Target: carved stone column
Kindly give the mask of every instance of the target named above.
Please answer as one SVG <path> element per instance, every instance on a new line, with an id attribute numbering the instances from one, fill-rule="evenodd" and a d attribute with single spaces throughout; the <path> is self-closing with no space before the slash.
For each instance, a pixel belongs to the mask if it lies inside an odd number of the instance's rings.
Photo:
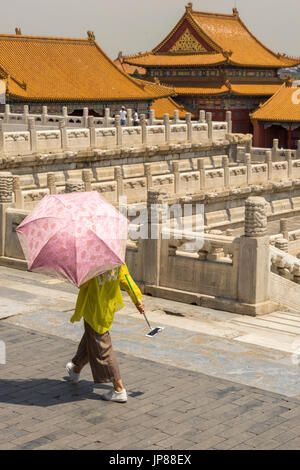
<path id="1" fill-rule="evenodd" d="M 65 192 L 65 193 L 78 192 L 84 192 L 84 184 L 82 180 L 78 178 L 79 179 L 75 179 L 74 177 L 74 179 L 70 179 L 66 181 Z"/>
<path id="2" fill-rule="evenodd" d="M 120 147 L 122 146 L 122 133 L 121 120 L 120 115 L 116 115 L 115 118 L 116 135 L 117 141 L 117 146 Z"/>
<path id="3" fill-rule="evenodd" d="M 141 114 L 140 117 L 140 122 L 142 137 L 142 144 L 145 145 L 147 144 L 147 126 L 145 114 Z"/>
<path id="4" fill-rule="evenodd" d="M 192 141 L 192 126 L 191 117 L 191 113 L 186 113 L 186 117 L 187 133 L 187 142 L 191 143 Z"/>
<path id="5" fill-rule="evenodd" d="M 288 240 L 289 239 L 288 228 L 288 219 L 282 218 L 284 219 L 280 219 L 280 232 L 284 238 Z"/>
<path id="6" fill-rule="evenodd" d="M 149 119 L 149 125 L 154 125 L 155 119 L 155 110 L 153 109 L 150 110 Z"/>
<path id="7" fill-rule="evenodd" d="M 90 146 L 91 148 L 95 148 L 96 146 L 96 131 L 95 127 L 94 118 L 93 116 L 89 116 L 88 119 L 88 125 L 90 137 Z"/>
<path id="8" fill-rule="evenodd" d="M 20 177 L 16 175 L 17 176 L 13 176 L 13 188 L 15 199 L 15 207 L 18 209 L 23 209 L 24 207 L 24 200 L 20 183 Z"/>
<path id="9" fill-rule="evenodd" d="M 61 144 L 62 150 L 67 150 L 68 148 L 68 140 L 67 135 L 66 122 L 65 118 L 60 118 L 59 123 L 59 127 L 61 134 Z"/>
<path id="10" fill-rule="evenodd" d="M 159 218 L 159 206 L 166 201 L 167 192 L 163 190 L 158 190 L 154 188 L 150 188 L 147 193 L 147 205 L 148 217 L 147 226 L 143 233 L 148 233 L 148 238 L 140 240 L 141 246 L 141 252 L 143 269 L 142 274 L 145 287 L 145 291 L 147 294 L 147 286 L 155 287 L 159 286 L 160 272 L 161 269 L 167 269 L 167 261 L 164 260 L 164 255 L 167 256 L 168 250 L 168 240 L 164 240 L 166 241 L 164 253 L 161 252 L 162 241 L 161 236 L 161 226 Z"/>
<path id="11" fill-rule="evenodd" d="M 245 156 L 245 163 L 247 170 L 247 184 L 250 185 L 252 181 L 252 170 L 251 159 L 251 155 L 248 153 L 246 153 Z"/>
<path id="12" fill-rule="evenodd" d="M 164 114 L 164 119 L 163 117 L 165 129 L 165 142 L 168 143 L 170 142 L 170 127 L 169 114 L 165 113 L 167 114 Z"/>
<path id="13" fill-rule="evenodd" d="M 103 127 L 106 128 L 110 126 L 110 108 L 105 108 L 105 113 L 104 118 Z"/>
<path id="14" fill-rule="evenodd" d="M 205 110 L 200 110 L 199 113 L 199 122 L 202 123 L 206 123 L 206 117 Z"/>
<path id="15" fill-rule="evenodd" d="M 230 184 L 229 177 L 229 158 L 228 156 L 224 156 L 222 159 L 222 164 L 224 171 L 224 186 L 225 188 L 229 188 Z"/>
<path id="16" fill-rule="evenodd" d="M 0 256 L 4 256 L 5 240 L 6 218 L 6 208 L 13 206 L 13 177 L 12 173 L 8 172 L 0 172 Z"/>
<path id="17" fill-rule="evenodd" d="M 270 248 L 269 241 L 269 237 L 267 234 L 267 201 L 262 197 L 253 196 L 248 198 L 245 203 L 245 235 L 240 237 L 239 250 L 238 283 L 238 300 L 245 305 L 245 314 L 254 315 L 268 313 L 278 307 L 272 302 L 270 302 L 269 295 L 270 260 L 269 253 Z"/>
<path id="18" fill-rule="evenodd" d="M 200 190 L 204 190 L 205 188 L 205 163 L 204 158 L 201 158 L 197 160 L 197 166 L 200 173 Z"/>
<path id="19" fill-rule="evenodd" d="M 3 126 L 3 122 L 4 121 L 0 120 L 0 152 L 4 151 L 4 135 Z"/>
<path id="20" fill-rule="evenodd" d="M 227 129 L 227 133 L 232 133 L 232 115 L 231 111 L 226 111 L 226 115 Z"/>
<path id="21" fill-rule="evenodd" d="M 152 175 L 151 164 L 149 163 L 145 163 L 144 166 L 146 179 L 146 183 L 147 191 L 152 187 L 153 183 Z"/>
<path id="22" fill-rule="evenodd" d="M 272 180 L 273 164 L 272 159 L 272 155 L 271 151 L 267 151 L 266 154 L 266 159 L 268 175 L 267 177 L 269 182 L 270 181 Z"/>
<path id="23" fill-rule="evenodd" d="M 92 171 L 89 169 L 83 169 L 82 172 L 82 179 L 84 183 L 85 191 L 92 191 Z"/>
<path id="24" fill-rule="evenodd" d="M 116 166 L 114 169 L 114 178 L 117 183 L 117 199 L 119 202 L 119 198 L 123 195 L 124 189 L 123 181 L 122 168 L 121 166 Z"/>
<path id="25" fill-rule="evenodd" d="M 35 119 L 33 118 L 28 118 L 28 128 L 30 135 L 31 152 L 34 153 L 38 152 L 37 151 L 37 139 L 36 126 Z"/>
<path id="26" fill-rule="evenodd" d="M 50 194 L 55 194 L 57 193 L 56 184 L 56 177 L 55 172 L 51 172 L 47 173 L 47 186 L 49 189 Z"/>
<path id="27" fill-rule="evenodd" d="M 179 162 L 177 161 L 173 161 L 172 163 L 174 178 L 174 193 L 176 194 L 180 194 L 180 179 Z"/>
<path id="28" fill-rule="evenodd" d="M 212 112 L 206 112 L 206 119 L 208 126 L 208 139 L 211 140 L 212 140 Z"/>

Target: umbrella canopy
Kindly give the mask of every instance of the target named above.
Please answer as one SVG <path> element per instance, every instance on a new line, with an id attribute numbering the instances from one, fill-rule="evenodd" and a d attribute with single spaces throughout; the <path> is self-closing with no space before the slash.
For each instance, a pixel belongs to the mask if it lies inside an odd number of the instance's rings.
<path id="1" fill-rule="evenodd" d="M 129 221 L 96 191 L 45 196 L 41 201 L 16 229 L 30 271 L 38 272 L 67 280 L 78 286 L 104 272 L 124 263 L 127 237 L 127 232 Z"/>

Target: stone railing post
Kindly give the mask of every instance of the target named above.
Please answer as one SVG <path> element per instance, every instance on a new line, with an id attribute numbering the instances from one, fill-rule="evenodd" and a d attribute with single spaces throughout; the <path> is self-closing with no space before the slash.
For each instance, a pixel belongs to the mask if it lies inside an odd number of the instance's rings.
<path id="1" fill-rule="evenodd" d="M 114 178 L 117 183 L 117 201 L 119 202 L 120 197 L 123 196 L 124 188 L 122 171 L 122 167 L 120 166 L 116 166 L 114 169 Z"/>
<path id="2" fill-rule="evenodd" d="M 163 118 L 165 129 L 165 142 L 168 143 L 170 142 L 170 125 L 169 114 L 165 113 L 167 114 L 164 114 L 164 118 Z"/>
<path id="3" fill-rule="evenodd" d="M 24 124 L 27 124 L 28 123 L 29 107 L 28 105 L 24 105 L 23 108 L 23 120 Z"/>
<path id="4" fill-rule="evenodd" d="M 172 164 L 173 171 L 174 177 L 174 194 L 180 194 L 180 179 L 179 162 L 177 161 L 173 161 Z"/>
<path id="5" fill-rule="evenodd" d="M 252 152 L 252 145 L 253 137 L 252 135 L 249 139 L 249 140 L 246 141 L 245 148 L 245 152 L 251 154 Z"/>
<path id="6" fill-rule="evenodd" d="M 191 113 L 186 113 L 186 117 L 187 133 L 187 142 L 191 143 L 192 141 L 192 128 Z"/>
<path id="7" fill-rule="evenodd" d="M 116 115 L 115 117 L 115 121 L 116 133 L 117 146 L 120 147 L 122 146 L 122 133 L 121 120 L 120 115 Z"/>
<path id="8" fill-rule="evenodd" d="M 37 136 L 35 119 L 33 118 L 28 118 L 28 128 L 30 135 L 30 139 L 31 151 L 32 153 L 36 153 L 37 151 Z"/>
<path id="9" fill-rule="evenodd" d="M 232 112 L 230 111 L 226 111 L 226 115 L 227 129 L 227 133 L 232 133 Z"/>
<path id="10" fill-rule="evenodd" d="M 83 113 L 82 126 L 83 128 L 87 128 L 88 126 L 89 111 L 88 107 L 84 107 L 83 109 Z"/>
<path id="11" fill-rule="evenodd" d="M 204 190 L 205 188 L 205 163 L 204 158 L 202 158 L 197 160 L 197 167 L 200 173 L 200 190 Z"/>
<path id="12" fill-rule="evenodd" d="M 223 158 L 222 156 L 222 164 L 224 171 L 224 188 L 229 188 L 230 184 L 230 180 L 229 179 L 230 175 L 229 170 L 229 158 L 228 156 L 224 156 Z"/>
<path id="13" fill-rule="evenodd" d="M 247 170 L 247 184 L 250 185 L 252 181 L 252 170 L 251 159 L 251 155 L 248 153 L 246 153 L 245 156 L 245 162 Z"/>
<path id="14" fill-rule="evenodd" d="M 300 139 L 299 141 L 298 139 L 297 144 L 296 159 L 300 159 Z"/>
<path id="15" fill-rule="evenodd" d="M 292 163 L 293 163 L 292 158 L 292 152 L 293 151 L 289 150 L 287 152 L 287 158 L 286 156 L 287 164 L 287 177 L 288 179 L 292 179 L 292 168 L 293 170 Z"/>
<path id="16" fill-rule="evenodd" d="M 41 122 L 44 126 L 47 122 L 47 118 L 48 112 L 47 106 L 43 106 L 42 109 Z"/>
<path id="17" fill-rule="evenodd" d="M 49 189 L 50 194 L 55 194 L 57 193 L 56 182 L 56 177 L 55 172 L 51 172 L 47 173 L 47 186 Z"/>
<path id="18" fill-rule="evenodd" d="M 133 125 L 132 113 L 132 109 L 127 109 L 127 112 L 126 125 L 130 127 L 131 126 Z"/>
<path id="19" fill-rule="evenodd" d="M 68 140 L 66 124 L 66 119 L 64 118 L 60 118 L 59 123 L 59 127 L 61 134 L 61 144 L 62 150 L 67 150 L 68 148 Z"/>
<path id="20" fill-rule="evenodd" d="M 269 288 L 270 266 L 269 252 L 270 248 L 269 241 L 269 237 L 267 234 L 267 203 L 265 199 L 261 197 L 254 196 L 248 198 L 245 202 L 245 234 L 240 237 L 238 276 L 238 298 L 239 302 L 244 303 L 245 313 L 254 316 L 258 314 L 269 313 L 274 310 L 275 305 L 269 300 Z"/>
<path id="21" fill-rule="evenodd" d="M 272 156 L 272 161 L 277 161 L 278 153 L 278 149 L 279 151 L 278 146 L 279 142 L 278 139 L 273 139 Z"/>
<path id="22" fill-rule="evenodd" d="M 155 119 L 155 110 L 153 109 L 151 109 L 149 115 L 149 125 L 154 125 Z"/>
<path id="23" fill-rule="evenodd" d="M 3 126 L 3 122 L 4 121 L 0 120 L 0 152 L 3 152 L 4 150 L 4 135 Z"/>
<path id="24" fill-rule="evenodd" d="M 146 233 L 147 237 L 140 240 L 141 247 L 142 267 L 143 265 L 142 274 L 142 280 L 145 286 L 145 293 L 147 293 L 147 286 L 159 286 L 160 274 L 160 270 L 165 262 L 161 255 L 161 238 L 160 207 L 165 201 L 167 196 L 166 191 L 160 191 L 153 188 L 150 188 L 147 193 L 147 202 L 148 220 L 145 222 L 146 226 L 141 233 Z"/>
<path id="25" fill-rule="evenodd" d="M 174 111 L 173 118 L 173 123 L 176 124 L 179 122 L 179 111 L 175 109 Z"/>
<path id="26" fill-rule="evenodd" d="M 10 106 L 9 104 L 5 104 L 4 118 L 3 121 L 5 123 L 9 123 L 10 117 Z"/>
<path id="27" fill-rule="evenodd" d="M 92 191 L 92 171 L 89 169 L 83 169 L 82 172 L 82 179 L 84 184 L 85 192 Z"/>
<path id="28" fill-rule="evenodd" d="M 289 239 L 288 226 L 288 219 L 282 218 L 284 219 L 280 219 L 280 233 L 282 234 L 283 238 L 288 240 Z"/>
<path id="29" fill-rule="evenodd" d="M 6 217 L 5 213 L 7 208 L 13 206 L 13 175 L 9 172 L 0 172 L 0 256 L 4 256 L 5 244 Z"/>
<path id="30" fill-rule="evenodd" d="M 105 112 L 103 124 L 103 127 L 106 128 L 110 126 L 110 108 L 105 108 Z"/>
<path id="31" fill-rule="evenodd" d="M 149 188 L 152 188 L 153 182 L 152 174 L 151 163 L 145 163 L 144 166 L 146 180 L 146 184 L 147 192 Z"/>
<path id="32" fill-rule="evenodd" d="M 206 115 L 205 110 L 200 110 L 199 113 L 199 122 L 202 123 L 206 123 Z"/>
<path id="33" fill-rule="evenodd" d="M 147 127 L 146 118 L 144 114 L 141 114 L 140 117 L 140 122 L 142 137 L 142 144 L 145 145 L 147 144 Z"/>
<path id="34" fill-rule="evenodd" d="M 62 109 L 62 116 L 64 117 L 68 117 L 68 111 L 67 106 L 63 106 Z"/>
<path id="35" fill-rule="evenodd" d="M 212 112 L 206 112 L 206 119 L 208 126 L 208 139 L 211 140 L 212 140 L 212 130 L 213 132 L 212 125 Z"/>
<path id="36" fill-rule="evenodd" d="M 272 159 L 272 155 L 271 151 L 267 151 L 266 154 L 266 160 L 268 175 L 267 174 L 268 181 L 270 181 L 272 180 L 273 164 Z"/>
<path id="37" fill-rule="evenodd" d="M 84 184 L 82 180 L 78 178 L 74 178 L 74 179 L 71 178 L 66 181 L 65 189 L 65 193 L 78 192 L 84 192 Z"/>
<path id="38" fill-rule="evenodd" d="M 24 200 L 20 183 L 20 177 L 16 175 L 17 176 L 13 176 L 13 188 L 15 200 L 15 207 L 18 209 L 23 209 L 24 207 Z"/>
<path id="39" fill-rule="evenodd" d="M 96 131 L 95 127 L 94 118 L 93 116 L 89 116 L 88 119 L 88 125 L 90 137 L 90 146 L 91 148 L 95 148 L 96 146 Z"/>

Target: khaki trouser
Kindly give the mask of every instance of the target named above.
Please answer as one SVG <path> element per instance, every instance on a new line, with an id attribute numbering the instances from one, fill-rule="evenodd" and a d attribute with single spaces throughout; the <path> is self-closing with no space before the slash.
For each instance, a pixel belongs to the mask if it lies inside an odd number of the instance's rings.
<path id="1" fill-rule="evenodd" d="M 84 320 L 84 333 L 79 345 L 77 352 L 72 361 L 77 366 L 84 367 L 89 361 L 93 377 L 95 383 L 99 383 L 116 382 L 121 379 L 120 373 L 116 357 L 112 345 L 109 331 L 101 335 L 94 331 L 88 323 Z"/>

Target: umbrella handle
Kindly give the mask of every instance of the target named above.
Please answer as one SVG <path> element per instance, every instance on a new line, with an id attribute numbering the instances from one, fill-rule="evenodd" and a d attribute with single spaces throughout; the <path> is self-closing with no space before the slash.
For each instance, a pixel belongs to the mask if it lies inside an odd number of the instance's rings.
<path id="1" fill-rule="evenodd" d="M 133 294 L 135 298 L 137 303 L 141 303 L 140 302 L 137 297 L 129 280 L 127 275 L 125 274 L 126 279 Z M 149 322 L 144 312 L 143 314 L 145 319 L 150 329 L 151 329 L 150 323 Z"/>

